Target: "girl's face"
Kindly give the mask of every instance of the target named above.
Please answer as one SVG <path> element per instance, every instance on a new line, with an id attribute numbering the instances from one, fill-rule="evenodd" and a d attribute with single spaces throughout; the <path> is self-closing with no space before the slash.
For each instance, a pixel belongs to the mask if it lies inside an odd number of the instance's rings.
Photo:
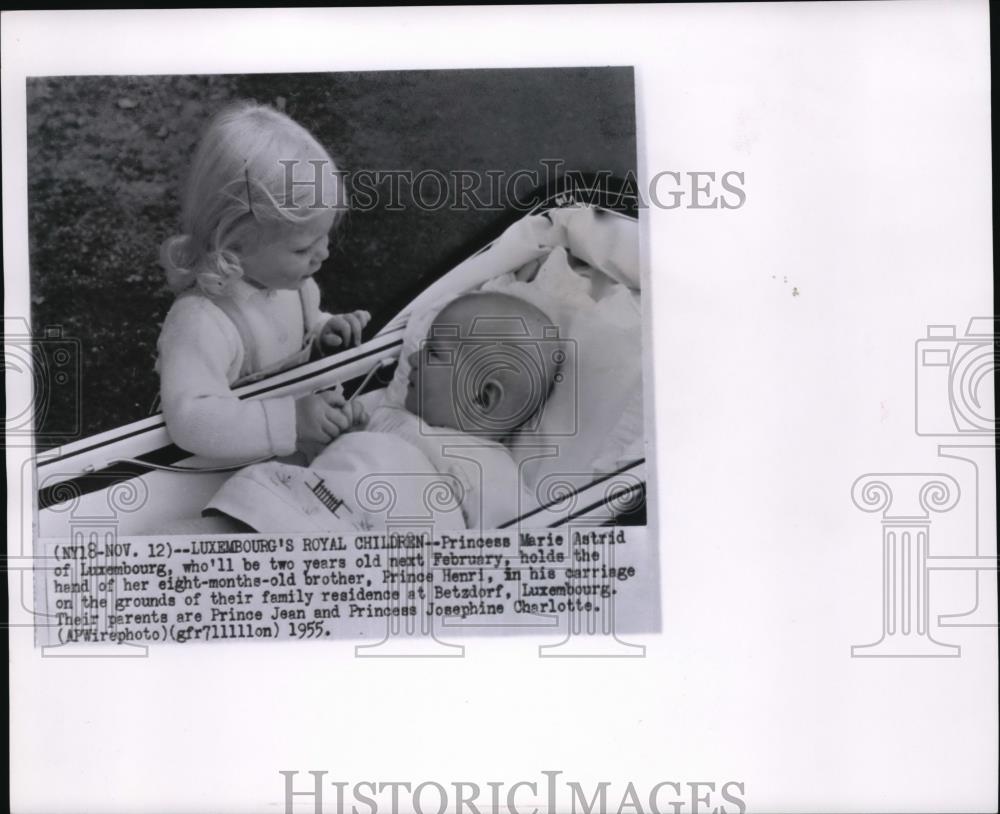
<path id="1" fill-rule="evenodd" d="M 250 241 L 243 250 L 238 250 L 245 279 L 260 288 L 273 289 L 297 290 L 305 280 L 314 274 L 329 255 L 329 233 L 333 226 L 335 215 L 334 210 L 324 210 L 303 224 L 296 225 L 264 226 L 255 241 Z"/>

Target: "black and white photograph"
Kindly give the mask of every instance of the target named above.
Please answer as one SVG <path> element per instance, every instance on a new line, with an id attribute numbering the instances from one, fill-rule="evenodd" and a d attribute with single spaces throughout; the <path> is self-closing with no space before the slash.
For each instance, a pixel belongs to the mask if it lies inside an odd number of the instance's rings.
<path id="1" fill-rule="evenodd" d="M 321 637 L 382 625 L 386 614 L 489 616 L 489 631 L 548 610 L 571 612 L 581 596 L 619 604 L 618 629 L 656 627 L 655 547 L 644 539 L 626 548 L 623 529 L 646 526 L 647 414 L 638 213 L 633 70 L 611 67 L 217 76 L 44 77 L 28 80 L 29 229 L 32 320 L 53 342 L 41 352 L 66 381 L 49 398 L 36 431 L 56 452 L 37 463 L 37 535 L 42 540 L 77 539 L 53 549 L 56 557 L 88 551 L 102 562 L 35 585 L 47 612 L 64 592 L 79 606 L 93 576 L 115 575 L 120 607 L 166 607 L 168 595 L 148 584 L 128 602 L 126 584 L 163 571 L 155 542 L 138 551 L 106 543 L 93 523 L 101 515 L 117 537 L 174 537 L 169 550 L 217 554 L 196 564 L 222 587 L 233 555 L 290 552 L 294 544 L 186 543 L 204 535 L 308 535 L 299 554 L 376 549 L 363 564 L 332 556 L 315 562 L 314 584 L 338 585 L 354 571 L 385 589 L 338 599 L 281 591 L 254 597 L 261 613 L 212 612 L 221 623 L 170 633 L 171 640 L 293 634 L 302 624 Z M 476 601 L 437 603 L 392 588 L 433 575 L 477 585 L 440 595 Z M 44 631 L 71 641 L 139 636 L 122 616 L 123 629 Z M 608 607 L 591 602 L 585 613 L 608 616 Z"/>
<path id="2" fill-rule="evenodd" d="M 8 635 L 11 811 L 27 814 L 182 812 L 304 814 L 819 814 L 997 811 L 998 717 L 995 369 L 1000 321 L 994 282 L 990 6 L 983 0 L 809 0 L 805 2 L 21 11 L 0 13 Z"/>
<path id="3" fill-rule="evenodd" d="M 225 506 L 254 505 L 262 515 L 219 520 L 218 530 L 303 531 L 327 526 L 366 530 L 383 524 L 344 490 L 345 516 L 318 516 L 312 500 L 283 512 L 327 470 L 365 475 L 402 469 L 417 474 L 451 474 L 462 486 L 450 528 L 495 528 L 547 503 L 537 487 L 552 472 L 594 480 L 644 459 L 641 300 L 636 209 L 634 88 L 631 69 L 598 69 L 408 72 L 277 76 L 55 77 L 29 81 L 32 323 L 52 327 L 72 354 L 64 389 L 54 392 L 37 432 L 62 452 L 41 484 L 42 509 L 58 504 L 53 488 L 78 466 L 77 486 L 85 495 L 131 477 L 145 477 L 148 505 L 125 522 L 130 533 L 164 533 L 186 526 L 236 472 L 247 487 L 228 488 Z M 484 449 L 474 465 L 496 488 L 489 489 L 443 457 L 443 441 Z M 392 434 L 392 441 L 366 435 L 355 452 L 333 446 L 359 432 Z M 605 509 L 612 519 L 624 508 L 641 518 L 642 495 Z"/>

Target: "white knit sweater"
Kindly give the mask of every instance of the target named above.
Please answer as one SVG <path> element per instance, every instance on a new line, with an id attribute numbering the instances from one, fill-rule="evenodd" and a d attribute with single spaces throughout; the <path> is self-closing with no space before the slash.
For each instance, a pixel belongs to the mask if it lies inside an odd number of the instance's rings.
<path id="1" fill-rule="evenodd" d="M 162 412 L 172 441 L 185 450 L 214 459 L 239 461 L 270 455 L 287 455 L 295 451 L 296 420 L 293 396 L 240 401 L 229 388 L 239 378 L 245 351 L 238 331 L 227 315 L 206 296 L 187 296 L 176 299 L 167 315 L 158 342 Z M 231 296 L 241 310 L 256 341 L 261 369 L 279 362 L 301 349 L 305 328 L 311 330 L 331 316 L 320 310 L 320 292 L 314 280 L 308 279 L 304 285 L 302 302 L 298 291 L 259 289 L 243 281 L 236 282 Z M 303 302 L 308 325 L 303 327 Z"/>

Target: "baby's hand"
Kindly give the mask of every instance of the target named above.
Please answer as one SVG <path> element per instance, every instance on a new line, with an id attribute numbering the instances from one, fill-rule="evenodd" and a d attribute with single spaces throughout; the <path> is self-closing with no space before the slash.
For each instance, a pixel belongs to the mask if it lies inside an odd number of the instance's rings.
<path id="1" fill-rule="evenodd" d="M 363 330 L 370 321 L 371 317 L 368 311 L 360 310 L 350 313 L 331 316 L 324 325 L 318 339 L 320 348 L 325 354 L 339 349 L 343 349 L 360 344 Z"/>
<path id="2" fill-rule="evenodd" d="M 369 418 L 364 407 L 358 400 L 346 404 L 344 408 L 345 413 L 351 420 L 351 429 L 360 429 L 367 425 Z"/>

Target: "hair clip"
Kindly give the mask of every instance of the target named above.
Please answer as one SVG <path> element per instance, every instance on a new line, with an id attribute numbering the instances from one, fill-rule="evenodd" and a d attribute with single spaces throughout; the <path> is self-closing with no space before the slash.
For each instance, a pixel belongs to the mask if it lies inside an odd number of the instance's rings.
<path id="1" fill-rule="evenodd" d="M 254 217 L 256 217 L 252 206 L 251 191 L 248 167 L 245 162 L 245 169 L 244 167 L 247 201 L 249 214 Z"/>

